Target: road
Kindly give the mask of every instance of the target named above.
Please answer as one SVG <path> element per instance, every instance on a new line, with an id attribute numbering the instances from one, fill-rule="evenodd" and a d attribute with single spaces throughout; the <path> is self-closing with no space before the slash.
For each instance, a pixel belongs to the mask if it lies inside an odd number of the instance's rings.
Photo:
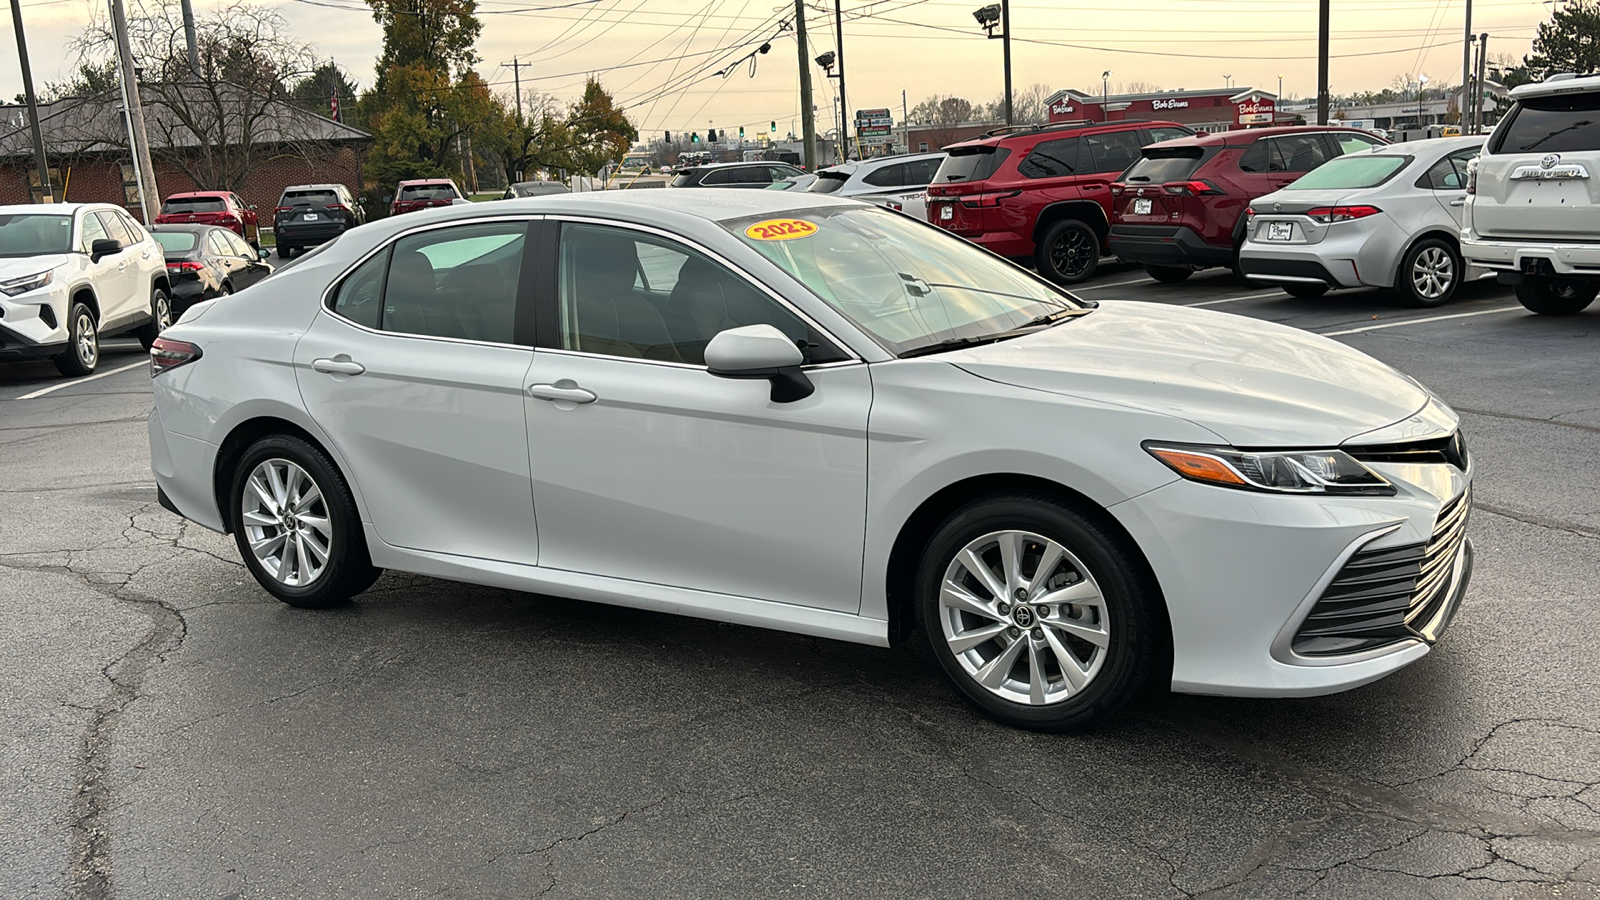
<path id="1" fill-rule="evenodd" d="M 1497 285 L 1475 284 L 1443 310 L 1409 310 L 1376 293 L 1342 293 L 1307 302 L 1203 272 L 1184 285 L 1157 285 L 1129 267 L 1112 267 L 1081 291 L 1084 296 L 1201 306 L 1283 322 L 1336 337 L 1418 377 L 1461 411 L 1478 467 L 1475 584 L 1437 651 L 1385 681 L 1338 696 L 1271 701 L 1151 695 L 1094 733 L 1051 737 L 1001 728 L 962 703 L 921 655 L 391 574 L 348 609 L 302 612 L 270 600 L 243 571 L 231 540 L 185 524 L 155 505 L 144 434 L 151 394 L 137 346 L 107 346 L 99 379 L 63 383 L 47 364 L 0 367 L 0 670 L 6 672 L 0 769 L 0 897 L 817 897 L 1600 897 L 1600 478 L 1600 307 L 1568 320 L 1529 316 Z"/>

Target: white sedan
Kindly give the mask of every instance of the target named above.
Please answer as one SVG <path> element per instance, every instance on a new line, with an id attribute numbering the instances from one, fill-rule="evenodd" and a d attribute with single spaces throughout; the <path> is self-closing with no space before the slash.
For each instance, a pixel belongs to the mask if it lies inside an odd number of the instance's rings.
<path id="1" fill-rule="evenodd" d="M 1468 181 L 1468 164 L 1482 150 L 1483 136 L 1432 139 L 1382 146 L 1330 160 L 1286 187 L 1253 201 L 1248 209 L 1245 239 L 1239 253 L 1239 266 L 1247 277 L 1280 284 L 1287 293 L 1300 298 L 1319 297 L 1331 288 L 1371 287 L 1392 288 L 1412 305 L 1426 307 L 1447 303 L 1462 281 L 1490 274 L 1485 270 L 1468 270 L 1460 253 L 1460 238 Z"/>
<path id="2" fill-rule="evenodd" d="M 1000 721 L 1047 731 L 1081 727 L 1117 709 L 1152 675 L 1186 693 L 1309 696 L 1367 684 L 1425 655 L 1450 619 L 1470 577 L 1468 463 L 1455 414 L 1415 381 L 1341 344 L 1286 327 L 1207 311 L 1132 303 L 1091 304 L 935 228 L 869 205 L 794 192 L 659 191 L 552 196 L 398 216 L 348 233 L 229 302 L 197 304 L 155 344 L 151 458 L 163 506 L 204 526 L 234 534 L 244 562 L 267 592 L 296 607 L 344 603 L 389 569 L 886 646 L 918 633 L 962 694 Z"/>

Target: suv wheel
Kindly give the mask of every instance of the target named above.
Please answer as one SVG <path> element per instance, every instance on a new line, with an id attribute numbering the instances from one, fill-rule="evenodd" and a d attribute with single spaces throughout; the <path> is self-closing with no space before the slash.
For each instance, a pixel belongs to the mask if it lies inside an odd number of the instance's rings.
<path id="1" fill-rule="evenodd" d="M 1292 297 L 1303 299 L 1314 299 L 1325 295 L 1330 287 L 1324 283 L 1302 282 L 1289 282 L 1280 285 L 1283 290 Z"/>
<path id="2" fill-rule="evenodd" d="M 1525 276 L 1515 287 L 1515 294 L 1519 302 L 1530 311 L 1543 315 L 1571 315 L 1580 312 L 1589 306 L 1600 292 L 1600 283 L 1557 278 Z"/>
<path id="3" fill-rule="evenodd" d="M 294 252 L 294 248 L 288 245 L 283 244 L 279 244 L 276 249 L 276 253 L 279 259 L 285 260 L 291 258 Z"/>
<path id="4" fill-rule="evenodd" d="M 1073 284 L 1082 282 L 1093 275 L 1097 267 L 1100 254 L 1100 239 L 1089 225 L 1079 220 L 1068 219 L 1056 223 L 1047 230 L 1036 251 L 1036 268 L 1042 275 L 1059 284 Z"/>
<path id="5" fill-rule="evenodd" d="M 1185 281 L 1193 274 L 1194 270 L 1187 267 L 1151 265 L 1145 265 L 1143 268 L 1150 277 L 1159 282 L 1166 283 L 1175 283 Z"/>
<path id="6" fill-rule="evenodd" d="M 1401 264 L 1401 276 L 1397 286 L 1411 305 L 1421 307 L 1440 306 L 1451 298 L 1460 282 L 1463 268 L 1461 257 L 1448 242 L 1438 238 L 1427 238 L 1418 242 L 1406 252 Z"/>
<path id="7" fill-rule="evenodd" d="M 930 651 L 961 693 L 990 716 L 1013 726 L 1043 731 L 1064 731 L 1086 727 L 1118 709 L 1140 689 L 1150 666 L 1155 629 L 1150 604 L 1157 601 L 1153 586 L 1119 541 L 1092 519 L 1046 495 L 1013 494 L 978 500 L 956 511 L 936 530 L 920 562 L 914 587 L 918 621 Z"/>
<path id="8" fill-rule="evenodd" d="M 97 326 L 93 313 L 86 304 L 76 302 L 71 305 L 68 320 L 68 342 L 65 350 L 52 359 L 60 374 L 71 377 L 86 376 L 94 373 L 99 357 Z"/>
<path id="9" fill-rule="evenodd" d="M 171 300 L 166 291 L 158 287 L 152 291 L 150 304 L 151 320 L 136 330 L 135 335 L 145 350 L 151 349 L 156 338 L 172 324 L 173 318 Z"/>

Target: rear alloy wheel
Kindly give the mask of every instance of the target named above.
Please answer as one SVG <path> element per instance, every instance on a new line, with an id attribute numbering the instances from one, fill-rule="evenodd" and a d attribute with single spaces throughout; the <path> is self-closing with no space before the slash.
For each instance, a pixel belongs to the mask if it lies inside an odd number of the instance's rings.
<path id="1" fill-rule="evenodd" d="M 1150 277 L 1159 282 L 1166 283 L 1175 283 L 1185 281 L 1193 274 L 1194 270 L 1187 267 L 1151 265 L 1145 265 L 1143 268 Z"/>
<path id="2" fill-rule="evenodd" d="M 97 324 L 94 315 L 86 304 L 77 301 L 71 305 L 68 321 L 68 342 L 65 350 L 52 359 L 60 374 L 71 377 L 87 376 L 95 371 L 99 358 Z"/>
<path id="3" fill-rule="evenodd" d="M 1419 307 L 1435 307 L 1447 302 L 1453 295 L 1461 281 L 1462 262 L 1454 247 L 1440 238 L 1426 238 L 1412 246 L 1403 258 L 1401 265 L 1401 280 L 1397 287 L 1411 305 Z"/>
<path id="4" fill-rule="evenodd" d="M 279 259 L 287 260 L 293 256 L 294 248 L 290 246 L 280 244 L 276 249 L 276 252 Z"/>
<path id="5" fill-rule="evenodd" d="M 1089 225 L 1079 220 L 1068 219 L 1055 223 L 1046 232 L 1036 251 L 1036 267 L 1039 273 L 1056 283 L 1064 285 L 1080 283 L 1094 275 L 1100 256 L 1100 238 Z"/>
<path id="6" fill-rule="evenodd" d="M 1533 312 L 1543 315 L 1563 316 L 1576 314 L 1587 308 L 1600 292 L 1600 283 L 1539 276 L 1526 276 L 1515 286 L 1515 295 L 1523 306 Z"/>
<path id="7" fill-rule="evenodd" d="M 1012 495 L 974 502 L 953 514 L 935 533 L 921 562 L 915 588 L 919 623 L 932 654 L 963 695 L 991 716 L 1010 725 L 1041 731 L 1064 731 L 1086 727 L 1118 709 L 1138 691 L 1149 669 L 1154 629 L 1148 604 L 1158 601 L 1146 575 L 1127 557 L 1121 542 L 1093 520 L 1045 495 Z"/>
<path id="8" fill-rule="evenodd" d="M 236 542 L 245 564 L 263 588 L 288 605 L 306 608 L 323 608 L 341 603 L 369 587 L 382 571 L 372 567 L 354 501 L 342 478 L 322 451 L 298 437 L 280 435 L 260 439 L 246 451 L 235 468 L 229 512 Z"/>
<path id="9" fill-rule="evenodd" d="M 158 287 L 153 290 L 150 302 L 151 320 L 136 330 L 135 334 L 144 350 L 150 350 L 156 338 L 174 323 L 171 299 L 164 289 Z"/>
<path id="10" fill-rule="evenodd" d="M 1301 299 L 1314 299 L 1324 295 L 1329 291 L 1329 287 L 1326 283 L 1303 282 L 1288 282 L 1280 285 L 1284 291 L 1293 297 Z"/>

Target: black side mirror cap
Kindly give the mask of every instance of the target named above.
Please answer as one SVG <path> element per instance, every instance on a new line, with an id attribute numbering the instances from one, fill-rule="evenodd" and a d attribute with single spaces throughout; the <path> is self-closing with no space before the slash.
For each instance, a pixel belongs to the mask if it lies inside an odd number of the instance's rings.
<path id="1" fill-rule="evenodd" d="M 91 259 L 97 262 L 105 256 L 120 253 L 123 249 L 122 243 L 116 239 L 102 238 L 93 241 L 91 245 Z"/>

